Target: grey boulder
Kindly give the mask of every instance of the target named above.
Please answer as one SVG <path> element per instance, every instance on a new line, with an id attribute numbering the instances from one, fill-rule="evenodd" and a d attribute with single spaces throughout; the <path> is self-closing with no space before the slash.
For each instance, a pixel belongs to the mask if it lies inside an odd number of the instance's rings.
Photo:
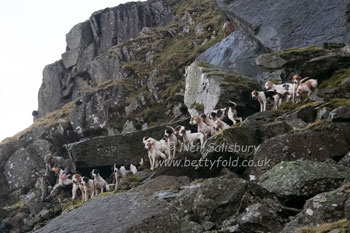
<path id="1" fill-rule="evenodd" d="M 340 187 L 344 180 L 350 178 L 350 170 L 349 168 L 329 163 L 324 163 L 315 161 L 303 160 L 305 161 L 298 160 L 300 161 L 285 162 L 279 163 L 271 170 L 262 175 L 259 181 L 264 188 L 282 198 L 288 200 L 297 197 L 307 197 L 315 195 L 319 193 L 329 191 Z"/>
<path id="2" fill-rule="evenodd" d="M 216 0 L 217 5 L 224 15 L 249 32 L 261 41 L 265 45 L 275 50 L 296 47 L 304 47 L 310 45 L 321 45 L 326 42 L 347 42 L 350 38 L 350 29 L 348 19 L 348 13 L 346 10 L 349 4 L 347 0 L 319 0 L 306 2 L 302 0 L 293 1 L 285 0 L 273 0 L 263 1 L 255 0 L 251 1 L 237 0 L 233 1 L 221 0 Z"/>
<path id="3" fill-rule="evenodd" d="M 140 194 L 133 192 L 128 192 L 115 195 L 109 195 L 100 197 L 89 201 L 82 206 L 66 214 L 61 215 L 51 221 L 45 226 L 34 232 L 39 233 L 54 233 L 56 232 L 65 233 L 76 232 L 74 233 L 113 232 L 170 232 L 178 232 L 181 226 L 179 216 L 177 210 L 172 206 L 163 201 L 152 198 L 147 198 Z"/>

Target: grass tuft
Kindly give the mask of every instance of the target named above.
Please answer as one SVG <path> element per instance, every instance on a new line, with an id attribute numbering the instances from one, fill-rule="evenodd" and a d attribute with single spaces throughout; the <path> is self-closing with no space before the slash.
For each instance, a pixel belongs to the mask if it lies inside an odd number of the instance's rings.
<path id="1" fill-rule="evenodd" d="M 322 88 L 334 88 L 339 86 L 339 85 L 344 79 L 349 78 L 350 78 L 350 68 L 346 68 L 348 69 L 341 69 L 333 73 L 333 75 L 328 79 L 323 82 L 322 83 L 319 87 Z M 350 83 L 349 86 L 347 84 L 346 86 L 350 88 Z"/>
<path id="2" fill-rule="evenodd" d="M 136 183 L 141 181 L 139 180 L 141 180 L 139 176 L 135 175 L 129 175 L 131 176 L 127 176 L 127 181 L 130 183 Z"/>
<path id="3" fill-rule="evenodd" d="M 302 228 L 298 231 L 296 232 L 305 233 L 326 233 L 336 229 L 340 229 L 340 233 L 346 233 L 347 224 L 347 220 L 345 219 L 343 219 L 333 223 L 328 223 L 318 226 L 307 226 Z"/>

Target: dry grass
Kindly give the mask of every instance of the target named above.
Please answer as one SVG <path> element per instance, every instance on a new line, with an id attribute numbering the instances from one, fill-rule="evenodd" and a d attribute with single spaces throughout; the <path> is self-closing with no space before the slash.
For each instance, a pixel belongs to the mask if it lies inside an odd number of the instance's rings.
<path id="1" fill-rule="evenodd" d="M 298 231 L 296 232 L 303 233 L 326 233 L 331 231 L 335 229 L 340 229 L 340 233 L 346 233 L 347 221 L 346 219 L 344 219 L 337 221 L 338 222 L 324 224 L 319 226 L 307 226 L 302 228 Z"/>

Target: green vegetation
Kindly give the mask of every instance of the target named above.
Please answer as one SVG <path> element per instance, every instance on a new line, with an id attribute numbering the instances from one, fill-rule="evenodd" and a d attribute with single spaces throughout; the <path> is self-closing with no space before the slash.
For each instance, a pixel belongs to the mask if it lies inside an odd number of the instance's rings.
<path id="1" fill-rule="evenodd" d="M 70 211 L 79 207 L 85 203 L 80 199 L 78 200 L 72 200 L 65 202 L 61 203 L 62 212 L 65 213 L 70 212 Z"/>
<path id="2" fill-rule="evenodd" d="M 23 207 L 25 206 L 25 203 L 21 202 L 23 201 L 19 201 L 14 204 L 9 206 L 5 206 L 4 209 L 9 210 L 11 210 Z"/>
<path id="3" fill-rule="evenodd" d="M 346 233 L 347 231 L 347 220 L 345 219 L 344 219 L 337 221 L 338 222 L 324 224 L 319 226 L 307 226 L 302 228 L 297 232 L 304 233 L 326 233 L 331 231 L 335 229 L 340 229 L 340 233 Z"/>
<path id="4" fill-rule="evenodd" d="M 214 2 L 210 0 L 196 0 L 192 1 L 182 0 L 175 6 L 176 15 L 182 18 L 187 11 L 190 14 L 194 23 L 190 25 L 190 29 L 188 33 L 181 33 L 187 22 L 177 20 L 164 27 L 152 28 L 151 31 L 152 36 L 139 37 L 133 40 L 112 47 L 106 54 L 111 56 L 115 56 L 116 51 L 126 46 L 131 51 L 137 60 L 121 64 L 121 71 L 127 74 L 130 83 L 112 82 L 108 82 L 98 87 L 98 89 L 109 87 L 111 85 L 123 84 L 130 91 L 130 95 L 135 96 L 143 95 L 146 99 L 147 105 L 144 109 L 136 112 L 129 118 L 142 117 L 149 126 L 168 121 L 164 110 L 173 103 L 175 94 L 184 89 L 183 74 L 185 67 L 193 62 L 195 57 L 222 39 L 223 35 L 221 28 L 223 23 L 223 19 L 216 7 Z M 145 77 L 149 77 L 151 73 L 154 78 L 154 83 L 160 91 L 161 103 L 156 102 L 152 94 L 143 88 L 136 88 L 134 84 L 146 81 Z M 149 51 L 153 51 L 153 61 L 151 64 L 145 61 L 145 54 Z M 116 124 L 123 124 L 124 122 L 117 122 L 113 120 L 109 120 L 109 125 L 113 125 L 113 128 L 122 128 Z M 195 35 L 195 27 L 201 23 L 204 30 L 199 34 Z M 204 109 L 200 105 L 198 110 Z"/>
<path id="5" fill-rule="evenodd" d="M 139 176 L 135 175 L 131 175 L 127 177 L 127 181 L 130 183 L 135 183 L 140 182 L 141 178 Z"/>
<path id="6" fill-rule="evenodd" d="M 105 192 L 95 195 L 94 198 L 105 196 L 115 194 L 119 192 L 117 191 L 108 191 L 110 192 Z"/>
<path id="7" fill-rule="evenodd" d="M 298 55 L 304 53 L 312 53 L 317 52 L 324 51 L 324 49 L 320 47 L 313 45 L 308 47 L 302 48 L 292 48 L 280 51 L 270 53 L 272 54 L 270 55 L 275 55 L 283 57 L 285 56 L 292 55 Z"/>
<path id="8" fill-rule="evenodd" d="M 199 112 L 204 112 L 204 105 L 200 103 L 194 102 L 196 103 L 191 104 L 190 108 L 197 110 Z"/>
<path id="9" fill-rule="evenodd" d="M 335 99 L 331 99 L 329 102 L 328 106 L 332 108 L 332 109 L 345 105 L 350 105 L 350 99 L 342 98 L 333 98 Z"/>
<path id="10" fill-rule="evenodd" d="M 212 1 L 208 0 L 196 0 L 192 1 L 182 0 L 177 6 L 175 10 L 177 15 L 182 16 L 187 12 L 194 13 L 198 17 L 193 17 L 194 24 L 190 27 L 190 32 L 184 35 L 178 35 L 166 42 L 166 46 L 161 52 L 155 62 L 156 63 L 166 67 L 175 63 L 179 67 L 183 67 L 193 61 L 196 56 L 218 42 L 223 38 L 223 34 L 221 32 L 221 26 L 223 22 L 222 18 Z M 203 34 L 196 36 L 194 32 L 194 27 L 200 23 L 203 23 Z M 213 30 L 218 34 L 215 38 L 211 38 Z M 204 39 L 208 39 L 207 43 L 203 44 Z"/>
<path id="11" fill-rule="evenodd" d="M 213 66 L 208 63 L 204 61 L 201 61 L 201 63 L 200 61 L 198 65 L 203 68 L 209 68 L 209 70 L 210 72 L 213 68 Z M 205 72 L 204 70 L 203 72 Z"/>
<path id="12" fill-rule="evenodd" d="M 161 98 L 164 99 L 168 103 L 172 100 L 176 93 L 178 93 L 183 89 L 184 85 L 184 80 L 183 80 L 178 81 L 178 82 L 171 85 L 163 91 Z"/>
<path id="13" fill-rule="evenodd" d="M 158 104 L 153 106 L 142 110 L 141 112 L 136 113 L 136 117 L 141 117 L 147 122 L 149 127 L 154 126 L 159 124 L 164 123 L 168 121 L 168 117 L 165 113 L 164 110 L 167 107 L 162 104 Z"/>
<path id="14" fill-rule="evenodd" d="M 331 124 L 331 122 L 326 120 L 319 120 L 321 121 L 317 121 L 310 123 L 305 127 L 301 129 L 297 129 L 293 131 L 295 132 L 308 131 L 308 130 L 324 128 Z"/>
<path id="15" fill-rule="evenodd" d="M 72 200 L 66 201 L 61 203 L 62 212 L 65 213 L 66 213 L 83 205 L 84 203 L 84 201 L 79 198 L 79 200 Z M 125 192 L 123 190 L 120 190 L 116 191 L 111 191 L 98 194 L 93 197 L 93 199 L 104 196 L 116 194 L 121 192 Z"/>
<path id="16" fill-rule="evenodd" d="M 334 109 L 341 106 L 346 105 L 350 105 L 350 99 L 342 98 L 335 98 L 330 100 L 328 101 L 330 102 L 312 101 L 307 101 L 296 103 L 292 103 L 290 102 L 286 103 L 282 103 L 280 107 L 274 112 L 282 114 L 289 111 L 298 110 L 308 107 L 314 107 L 318 108 L 325 107 L 329 107 L 330 109 Z"/>
<path id="17" fill-rule="evenodd" d="M 147 63 L 140 61 L 130 61 L 132 62 L 127 62 L 122 65 L 121 70 L 125 72 L 137 72 L 140 76 L 144 76 L 149 74 L 151 70 L 151 67 L 148 66 Z"/>
<path id="18" fill-rule="evenodd" d="M 323 102 L 317 101 L 311 101 L 305 100 L 307 101 L 302 101 L 298 103 L 286 102 L 282 103 L 280 107 L 277 110 L 273 110 L 277 113 L 283 114 L 284 113 L 290 111 L 296 110 L 300 110 L 307 107 L 321 107 L 322 105 L 325 106 L 328 104 Z"/>
<path id="19" fill-rule="evenodd" d="M 333 73 L 333 75 L 328 79 L 323 82 L 322 83 L 319 87 L 322 88 L 331 88 L 338 87 L 339 85 L 344 79 L 349 78 L 350 78 L 350 68 L 346 68 L 348 69 L 341 69 Z M 350 83 L 343 87 L 346 88 L 350 88 Z"/>
<path id="20" fill-rule="evenodd" d="M 93 93 L 106 90 L 111 87 L 119 85 L 121 85 L 129 91 L 132 92 L 135 88 L 131 80 L 126 79 L 124 80 L 108 80 L 103 82 L 97 86 L 93 88 L 92 88 L 88 91 L 85 92 L 87 93 Z"/>

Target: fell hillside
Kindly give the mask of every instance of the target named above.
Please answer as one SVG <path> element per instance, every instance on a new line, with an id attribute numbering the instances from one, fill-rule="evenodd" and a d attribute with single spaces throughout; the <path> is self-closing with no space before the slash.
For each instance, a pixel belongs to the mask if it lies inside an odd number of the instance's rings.
<path id="1" fill-rule="evenodd" d="M 86 21 L 76 25 L 66 34 L 67 48 L 61 59 L 45 67 L 38 97 L 38 117 L 31 126 L 0 143 L 0 232 L 244 232 L 345 232 L 349 221 L 350 137 L 350 25 L 349 14 L 350 4 L 345 0 L 307 2 L 303 1 L 272 0 L 265 1 L 187 0 L 149 0 L 145 2 L 133 2 L 97 11 Z M 146 162 L 137 173 L 122 179 L 119 189 L 99 194 L 85 203 L 79 200 L 71 201 L 71 187 L 62 190 L 58 196 L 46 202 L 40 200 L 41 175 L 45 170 L 44 157 L 48 154 L 71 158 L 80 174 L 90 176 L 91 170 L 97 168 L 108 183 L 115 183 L 111 165 L 137 164 L 142 159 Z M 148 153 L 143 144 L 144 137 L 163 139 L 166 126 L 182 125 L 195 133 L 198 127 L 189 124 L 190 117 L 229 106 L 229 101 L 235 101 L 238 115 L 244 120 L 235 125 L 228 119 L 223 120 L 231 126 L 208 137 L 204 147 L 194 152 L 180 151 L 169 165 L 150 170 Z M 303 97 L 299 103 L 285 102 L 274 111 L 269 104 L 268 111 L 259 112 L 259 103 L 250 97 L 253 90 L 262 91 L 267 80 L 277 84 L 289 82 L 295 74 L 317 80 L 318 86 L 309 97 Z"/>

